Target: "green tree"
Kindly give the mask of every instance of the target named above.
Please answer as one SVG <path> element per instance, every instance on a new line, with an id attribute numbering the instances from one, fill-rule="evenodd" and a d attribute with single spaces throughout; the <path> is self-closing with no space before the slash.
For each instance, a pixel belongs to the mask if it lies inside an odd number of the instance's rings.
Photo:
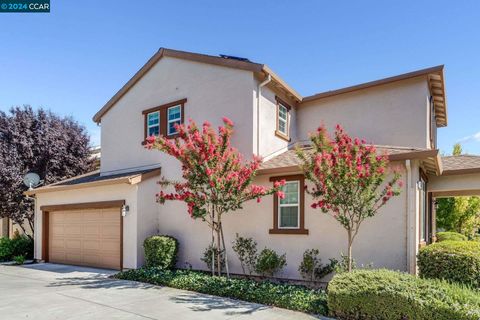
<path id="1" fill-rule="evenodd" d="M 462 154 L 463 152 L 462 147 L 460 143 L 456 143 L 455 145 L 454 143 L 453 149 L 453 153 L 452 151 L 453 156 L 458 156 Z"/>
<path id="2" fill-rule="evenodd" d="M 476 196 L 462 196 L 458 197 L 442 198 L 437 200 L 438 205 L 437 210 L 437 227 L 445 230 L 458 232 L 470 237 L 476 233 L 480 227 L 480 198 Z"/>

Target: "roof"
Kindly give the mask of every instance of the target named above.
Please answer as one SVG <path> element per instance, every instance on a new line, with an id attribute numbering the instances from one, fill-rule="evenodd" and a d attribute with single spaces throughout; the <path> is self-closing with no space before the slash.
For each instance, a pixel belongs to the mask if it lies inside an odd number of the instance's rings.
<path id="1" fill-rule="evenodd" d="M 24 192 L 27 195 L 31 195 L 41 193 L 59 191 L 82 188 L 125 183 L 132 185 L 137 184 L 152 177 L 160 175 L 160 168 L 155 168 L 143 169 L 135 171 L 121 173 L 106 175 L 101 175 L 100 170 L 97 170 L 92 172 L 67 179 L 45 186 Z"/>
<path id="2" fill-rule="evenodd" d="M 384 153 L 388 154 L 390 161 L 394 161 L 410 159 L 421 159 L 425 160 L 425 165 L 429 173 L 440 174 L 441 170 L 441 162 L 438 157 L 438 150 L 392 146 L 376 145 L 377 152 L 380 154 Z M 260 165 L 259 174 L 268 174 L 291 171 L 298 171 L 301 163 L 300 159 L 297 157 L 295 149 L 291 149 L 266 161 Z M 309 147 L 304 147 L 303 149 L 307 155 L 313 155 L 313 148 Z"/>
<path id="3" fill-rule="evenodd" d="M 465 174 L 472 173 L 480 173 L 480 155 L 459 155 L 457 156 L 446 156 L 442 157 L 443 167 L 443 175 Z"/>
<path id="4" fill-rule="evenodd" d="M 420 77 L 426 77 L 428 82 L 430 91 L 434 102 L 437 126 L 442 127 L 447 126 L 447 106 L 445 90 L 444 75 L 444 65 L 440 65 L 432 67 L 398 75 L 356 85 L 334 90 L 324 92 L 305 97 L 302 99 L 302 103 L 304 103 L 338 95 L 387 84 L 393 83 L 399 81 Z"/>
<path id="5" fill-rule="evenodd" d="M 250 71 L 254 73 L 263 79 L 270 75 L 272 80 L 270 84 L 285 93 L 286 96 L 298 102 L 302 100 L 301 95 L 292 88 L 266 65 L 248 61 L 229 58 L 225 56 L 224 57 L 207 55 L 170 49 L 164 48 L 160 48 L 146 63 L 93 117 L 93 122 L 100 123 L 102 116 L 110 110 L 114 105 L 117 102 L 163 57 L 170 57 L 221 66 Z"/>

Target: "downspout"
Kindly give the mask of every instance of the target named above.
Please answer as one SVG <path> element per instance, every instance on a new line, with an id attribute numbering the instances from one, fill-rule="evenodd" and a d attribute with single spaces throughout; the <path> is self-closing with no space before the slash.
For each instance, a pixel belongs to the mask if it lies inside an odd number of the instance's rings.
<path id="1" fill-rule="evenodd" d="M 261 88 L 269 83 L 272 79 L 270 74 L 268 74 L 266 79 L 262 82 L 258 84 L 257 91 L 257 131 L 256 135 L 257 141 L 257 150 L 256 155 L 259 156 L 260 154 L 260 102 L 261 92 Z"/>
<path id="2" fill-rule="evenodd" d="M 413 199 L 411 193 L 412 178 L 411 177 L 411 162 L 408 158 L 405 162 L 407 176 L 406 179 L 406 196 L 407 218 L 407 264 L 408 272 L 412 274 L 416 274 L 415 265 L 415 261 L 416 257 L 414 248 L 412 248 L 412 243 L 415 237 L 415 224 L 414 222 L 415 218 L 415 214 L 412 214 L 412 208 L 413 208 L 411 199 Z"/>

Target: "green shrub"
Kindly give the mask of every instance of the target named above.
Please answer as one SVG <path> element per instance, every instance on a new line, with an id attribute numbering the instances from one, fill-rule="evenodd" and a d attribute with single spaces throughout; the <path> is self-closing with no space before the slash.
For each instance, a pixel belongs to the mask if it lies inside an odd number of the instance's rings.
<path id="1" fill-rule="evenodd" d="M 256 263 L 258 257 L 257 252 L 257 242 L 252 238 L 247 238 L 239 236 L 237 232 L 235 239 L 232 244 L 232 250 L 236 253 L 241 265 L 244 276 L 248 273 L 250 276 L 254 272 Z"/>
<path id="2" fill-rule="evenodd" d="M 339 319 L 373 319 L 378 320 L 383 319 L 388 320 L 392 319 L 404 320 L 478 320 L 480 316 L 480 295 L 476 292 L 463 287 L 438 280 L 422 279 L 408 274 L 385 270 L 355 270 L 354 272 L 337 274 L 329 284 L 328 291 L 328 307 L 331 315 Z"/>
<path id="3" fill-rule="evenodd" d="M 272 249 L 264 248 L 260 253 L 257 260 L 256 264 L 255 269 L 257 273 L 263 276 L 269 276 L 271 277 L 282 269 L 287 265 L 286 260 L 286 254 L 280 255 Z"/>
<path id="4" fill-rule="evenodd" d="M 21 255 L 17 255 L 19 256 L 14 256 L 13 259 L 17 265 L 23 265 L 25 262 L 25 256 Z"/>
<path id="5" fill-rule="evenodd" d="M 324 291 L 309 289 L 303 286 L 281 284 L 277 284 L 267 281 L 262 282 L 246 279 L 228 279 L 224 277 L 212 276 L 206 273 L 196 271 L 184 270 L 163 270 L 159 268 L 143 268 L 145 269 L 130 270 L 117 274 L 116 278 L 120 279 L 137 281 L 166 286 L 208 294 L 236 299 L 310 313 L 325 315 L 327 311 L 326 306 L 326 296 Z"/>
<path id="6" fill-rule="evenodd" d="M 478 288 L 480 288 L 480 243 L 471 241 L 446 241 L 435 243 L 420 249 L 418 256 L 419 276 L 426 278 L 436 278 L 461 283 Z"/>
<path id="7" fill-rule="evenodd" d="M 438 242 L 445 241 L 467 241 L 468 239 L 465 235 L 455 232 L 438 232 L 436 235 L 437 240 Z"/>
<path id="8" fill-rule="evenodd" d="M 25 258 L 32 259 L 33 257 L 34 243 L 32 239 L 25 235 L 17 235 L 19 234 L 15 235 L 11 241 L 13 250 L 11 259 L 13 259 L 13 256 L 19 256 L 21 255 L 25 257 Z"/>
<path id="9" fill-rule="evenodd" d="M 13 254 L 13 251 L 12 240 L 6 237 L 1 237 L 0 240 L 0 262 L 5 261 L 9 261 L 11 258 Z"/>
<path id="10" fill-rule="evenodd" d="M 177 256 L 178 250 L 178 241 L 174 237 L 163 235 L 157 235 L 146 238 L 143 245 L 145 252 L 146 267 L 160 267 L 166 269 L 170 269 L 175 267 L 176 263 Z"/>
<path id="11" fill-rule="evenodd" d="M 201 259 L 207 266 L 207 267 L 211 272 L 212 270 L 212 255 L 213 253 L 214 263 L 214 269 L 217 273 L 218 271 L 218 263 L 216 260 L 218 256 L 218 250 L 215 246 L 209 245 L 204 251 L 203 256 Z M 221 271 L 225 271 L 225 259 L 224 252 L 223 249 L 220 253 L 220 265 Z"/>
<path id="12" fill-rule="evenodd" d="M 304 252 L 302 261 L 298 269 L 299 272 L 304 279 L 310 281 L 319 280 L 330 273 L 333 272 L 338 262 L 338 261 L 334 259 L 330 259 L 330 263 L 324 266 L 321 262 L 321 260 L 319 257 L 319 249 L 309 249 Z"/>

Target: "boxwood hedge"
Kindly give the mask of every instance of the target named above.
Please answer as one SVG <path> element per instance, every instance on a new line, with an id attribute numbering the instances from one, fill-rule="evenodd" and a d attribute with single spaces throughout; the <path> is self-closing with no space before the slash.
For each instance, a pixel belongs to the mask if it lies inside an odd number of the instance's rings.
<path id="1" fill-rule="evenodd" d="M 268 281 L 258 282 L 254 280 L 213 276 L 207 273 L 197 271 L 185 270 L 167 270 L 158 268 L 146 268 L 122 272 L 114 276 L 119 279 L 138 281 L 192 291 L 268 305 L 299 311 L 315 314 L 325 315 L 327 313 L 326 302 L 326 295 L 324 291 L 311 289 L 301 286 L 294 285 L 273 283 Z"/>
<path id="2" fill-rule="evenodd" d="M 160 267 L 166 269 L 171 269 L 175 267 L 179 245 L 177 240 L 173 237 L 165 235 L 157 235 L 148 237 L 144 241 L 145 259 L 147 267 Z"/>
<path id="3" fill-rule="evenodd" d="M 438 242 L 445 241 L 466 241 L 469 239 L 464 235 L 456 232 L 452 232 L 446 231 L 444 232 L 438 232 L 436 235 L 436 237 Z"/>
<path id="4" fill-rule="evenodd" d="M 480 242 L 466 241 L 443 241 L 427 246 L 419 250 L 418 259 L 419 273 L 421 277 L 428 278 L 435 278 L 447 280 L 453 282 L 458 282 L 473 287 L 480 288 Z"/>
<path id="5" fill-rule="evenodd" d="M 438 280 L 423 279 L 407 274 L 386 270 L 357 270 L 350 273 L 344 273 L 336 275 L 328 286 L 328 306 L 331 315 L 339 319 L 386 319 L 391 320 L 395 319 L 422 320 L 478 320 L 480 316 L 480 295 L 474 291 L 463 287 Z"/>

